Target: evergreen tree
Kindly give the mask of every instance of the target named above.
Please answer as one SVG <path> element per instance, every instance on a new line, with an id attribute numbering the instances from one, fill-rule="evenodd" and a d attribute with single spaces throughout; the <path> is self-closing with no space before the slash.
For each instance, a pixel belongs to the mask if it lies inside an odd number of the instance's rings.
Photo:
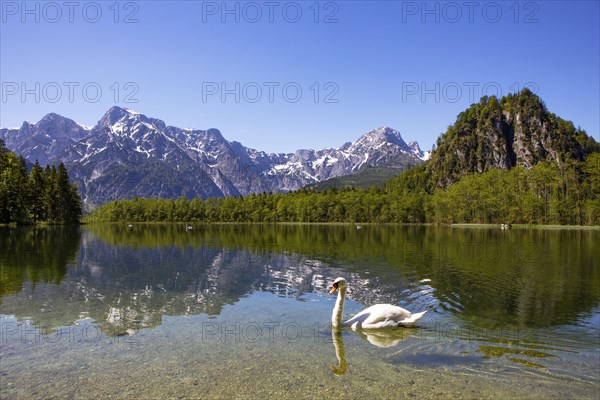
<path id="1" fill-rule="evenodd" d="M 56 188 L 57 214 L 59 223 L 75 223 L 79 221 L 82 213 L 82 208 L 80 199 L 77 193 L 77 185 L 71 185 L 66 168 L 62 162 L 58 166 L 56 181 Z"/>
<path id="2" fill-rule="evenodd" d="M 33 222 L 35 223 L 46 220 L 48 205 L 46 201 L 46 175 L 44 171 L 37 160 L 29 175 L 29 200 L 31 217 Z"/>
<path id="3" fill-rule="evenodd" d="M 55 166 L 51 166 L 51 167 L 47 165 L 45 169 L 46 180 L 47 184 L 46 183 L 45 199 L 47 206 L 47 222 L 58 223 L 59 221 L 58 197 L 57 180 L 57 172 Z"/>
<path id="4" fill-rule="evenodd" d="M 0 223 L 9 223 L 13 222 L 20 223 L 25 223 L 27 219 L 28 198 L 26 189 L 27 187 L 27 173 L 24 159 L 18 157 L 13 153 L 7 151 L 3 141 L 0 145 Z"/>

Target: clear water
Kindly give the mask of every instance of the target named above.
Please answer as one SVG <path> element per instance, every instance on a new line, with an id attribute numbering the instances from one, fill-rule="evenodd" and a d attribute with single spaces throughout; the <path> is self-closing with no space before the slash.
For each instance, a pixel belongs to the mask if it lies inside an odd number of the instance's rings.
<path id="1" fill-rule="evenodd" d="M 600 377 L 600 230 L 550 230 L 385 226 L 344 226 L 284 225 L 272 226 L 198 225 L 187 231 L 184 225 L 139 225 L 91 225 L 78 228 L 0 228 L 0 398 L 20 399 L 51 398 L 312 398 L 324 396 L 338 398 L 598 398 Z M 331 332 L 330 319 L 335 298 L 325 291 L 336 276 L 345 276 L 350 286 L 344 315 L 350 316 L 366 306 L 381 302 L 397 304 L 412 311 L 430 310 L 417 328 L 371 333 L 344 331 L 339 335 Z"/>

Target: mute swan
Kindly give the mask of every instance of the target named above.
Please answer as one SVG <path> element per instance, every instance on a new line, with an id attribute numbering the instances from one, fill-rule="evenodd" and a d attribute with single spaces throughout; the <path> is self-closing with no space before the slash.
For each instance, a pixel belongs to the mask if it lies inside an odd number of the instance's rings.
<path id="1" fill-rule="evenodd" d="M 412 327 L 416 321 L 423 317 L 427 311 L 414 314 L 400 307 L 388 304 L 376 304 L 365 309 L 347 321 L 342 322 L 342 317 L 343 309 L 347 287 L 347 282 L 343 277 L 337 277 L 334 282 L 330 294 L 339 289 L 338 295 L 332 315 L 332 324 L 334 328 L 345 327 L 349 326 L 353 329 L 380 329 L 402 327 Z"/>

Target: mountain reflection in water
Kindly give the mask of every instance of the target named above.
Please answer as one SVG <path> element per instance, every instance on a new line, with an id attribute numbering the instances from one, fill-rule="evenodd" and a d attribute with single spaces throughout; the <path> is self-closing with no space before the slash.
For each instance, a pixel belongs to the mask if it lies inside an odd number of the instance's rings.
<path id="1" fill-rule="evenodd" d="M 353 226 L 277 225 L 199 225 L 190 230 L 184 225 L 169 224 L 97 225 L 78 227 L 0 227 L 1 256 L 0 297 L 1 312 L 45 326 L 67 326 L 90 317 L 108 335 L 158 326 L 165 315 L 183 316 L 199 314 L 218 315 L 223 307 L 255 292 L 261 291 L 302 300 L 305 293 L 323 293 L 336 276 L 345 276 L 351 283 L 348 298 L 365 305 L 385 302 L 400 305 L 414 311 L 429 309 L 435 314 L 454 315 L 480 327 L 513 326 L 542 327 L 575 322 L 598 305 L 600 286 L 598 231 L 511 230 L 386 226 L 367 226 L 358 231 Z"/>

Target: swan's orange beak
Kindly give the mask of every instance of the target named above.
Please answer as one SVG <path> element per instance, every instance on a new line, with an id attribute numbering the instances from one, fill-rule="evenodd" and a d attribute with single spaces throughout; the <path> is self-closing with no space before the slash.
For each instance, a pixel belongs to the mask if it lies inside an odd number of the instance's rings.
<path id="1" fill-rule="evenodd" d="M 335 292 L 338 288 L 338 285 L 336 284 L 334 284 L 332 288 L 329 292 L 329 294 L 331 294 Z"/>

